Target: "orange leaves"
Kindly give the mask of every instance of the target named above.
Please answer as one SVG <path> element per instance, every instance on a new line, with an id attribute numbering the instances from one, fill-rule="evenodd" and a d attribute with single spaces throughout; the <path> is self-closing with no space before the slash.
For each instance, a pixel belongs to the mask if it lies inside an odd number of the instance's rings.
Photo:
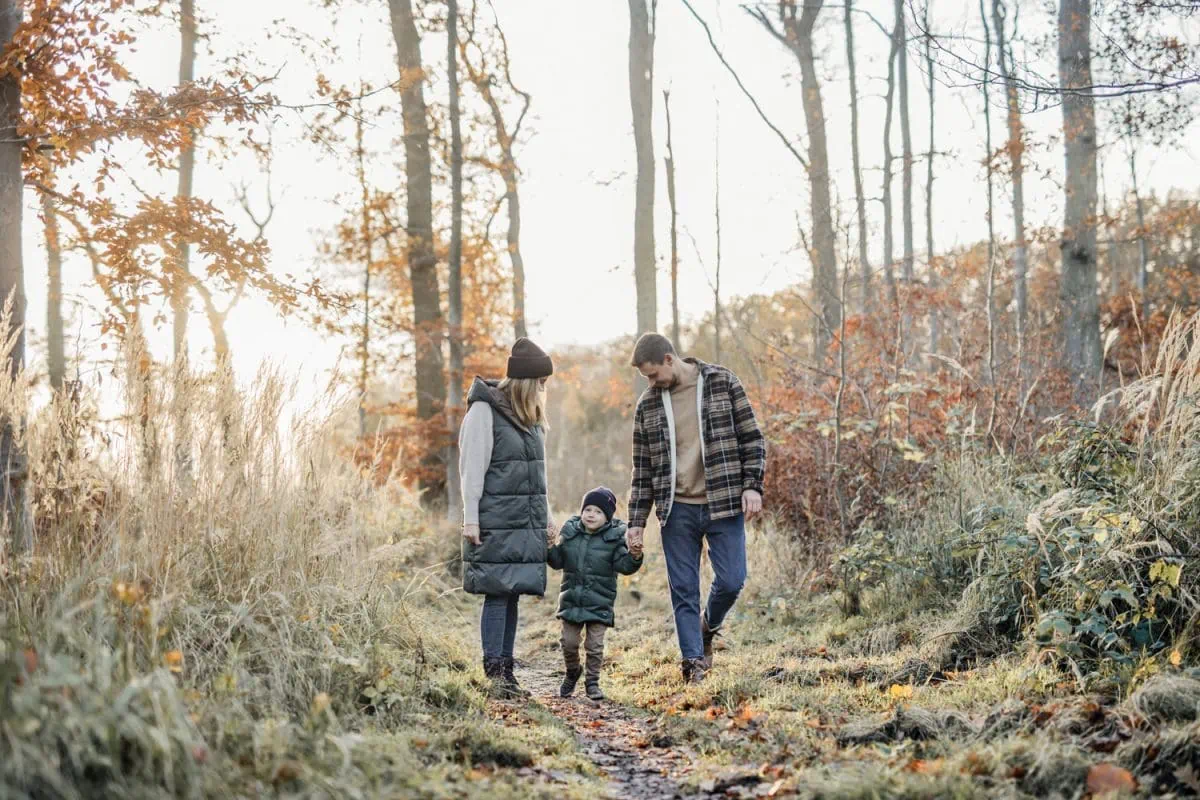
<path id="1" fill-rule="evenodd" d="M 1137 790 L 1137 782 L 1130 772 L 1113 764 L 1101 763 L 1091 767 L 1088 772 L 1086 785 L 1089 792 L 1097 795 L 1115 792 L 1132 792 Z"/>
<path id="2" fill-rule="evenodd" d="M 112 595 L 121 603 L 128 606 L 133 606 L 140 602 L 146 595 L 146 588 L 144 585 L 119 581 L 114 583 L 112 587 Z"/>
<path id="3" fill-rule="evenodd" d="M 183 663 L 184 659 L 183 654 L 180 650 L 172 650 L 163 654 L 162 658 L 164 666 L 168 668 L 171 673 L 178 674 L 183 673 Z"/>
<path id="4" fill-rule="evenodd" d="M 944 758 L 931 759 L 933 760 L 914 759 L 904 766 L 904 771 L 926 775 L 937 775 L 941 774 L 944 768 Z"/>

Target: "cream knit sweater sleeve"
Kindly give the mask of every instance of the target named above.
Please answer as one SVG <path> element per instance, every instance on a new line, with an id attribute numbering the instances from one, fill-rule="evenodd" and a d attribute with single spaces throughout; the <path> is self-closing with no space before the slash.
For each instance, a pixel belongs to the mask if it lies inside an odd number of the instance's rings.
<path id="1" fill-rule="evenodd" d="M 491 460 L 493 447 L 493 414 L 490 406 L 484 402 L 475 402 L 470 407 L 464 419 L 459 432 L 460 471 L 462 486 L 463 516 L 464 524 L 475 525 L 479 524 L 479 504 L 483 494 L 485 477 Z"/>

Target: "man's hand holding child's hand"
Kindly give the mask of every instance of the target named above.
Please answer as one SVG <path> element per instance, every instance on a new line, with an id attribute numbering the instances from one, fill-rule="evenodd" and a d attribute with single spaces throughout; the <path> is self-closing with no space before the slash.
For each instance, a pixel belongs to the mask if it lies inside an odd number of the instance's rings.
<path id="1" fill-rule="evenodd" d="M 626 541 L 630 554 L 636 558 L 642 557 L 644 549 L 643 546 L 643 529 L 639 528 L 636 528 L 627 530 Z"/>

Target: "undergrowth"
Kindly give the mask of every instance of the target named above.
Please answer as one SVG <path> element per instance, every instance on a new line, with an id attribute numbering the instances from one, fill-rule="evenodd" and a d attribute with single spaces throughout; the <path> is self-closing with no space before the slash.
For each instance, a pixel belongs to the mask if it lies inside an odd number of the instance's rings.
<path id="1" fill-rule="evenodd" d="M 533 720 L 515 734 L 489 715 L 472 646 L 459 636 L 467 606 L 452 593 L 457 534 L 430 520 L 413 495 L 358 469 L 339 453 L 336 420 L 309 415 L 286 421 L 287 383 L 268 372 L 250 395 L 235 390 L 223 376 L 161 379 L 130 387 L 129 413 L 117 426 L 101 423 L 94 398 L 79 392 L 30 413 L 25 442 L 32 461 L 34 547 L 0 560 L 0 797 L 105 798 L 242 796 L 351 797 L 575 796 L 589 782 L 569 735 L 549 717 Z M 571 777 L 565 785 L 538 788 L 514 773 L 537 760 L 560 765 Z M 9 384 L 5 401 L 26 408 L 23 387 Z"/>

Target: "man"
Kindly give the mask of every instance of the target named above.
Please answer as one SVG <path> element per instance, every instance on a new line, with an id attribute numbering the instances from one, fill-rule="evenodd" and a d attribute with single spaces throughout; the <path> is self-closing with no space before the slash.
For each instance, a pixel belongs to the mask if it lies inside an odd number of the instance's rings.
<path id="1" fill-rule="evenodd" d="M 644 335 L 636 342 L 632 364 L 651 384 L 638 403 L 634 419 L 632 484 L 629 502 L 629 545 L 640 545 L 652 507 L 657 506 L 685 682 L 699 683 L 712 665 L 712 642 L 741 591 L 746 575 L 745 523 L 761 512 L 766 456 L 765 441 L 743 387 L 731 370 L 690 358 L 680 358 L 668 338 L 654 333 Z M 700 605 L 700 564 L 703 541 L 707 540 L 714 579 L 703 614 Z"/>

